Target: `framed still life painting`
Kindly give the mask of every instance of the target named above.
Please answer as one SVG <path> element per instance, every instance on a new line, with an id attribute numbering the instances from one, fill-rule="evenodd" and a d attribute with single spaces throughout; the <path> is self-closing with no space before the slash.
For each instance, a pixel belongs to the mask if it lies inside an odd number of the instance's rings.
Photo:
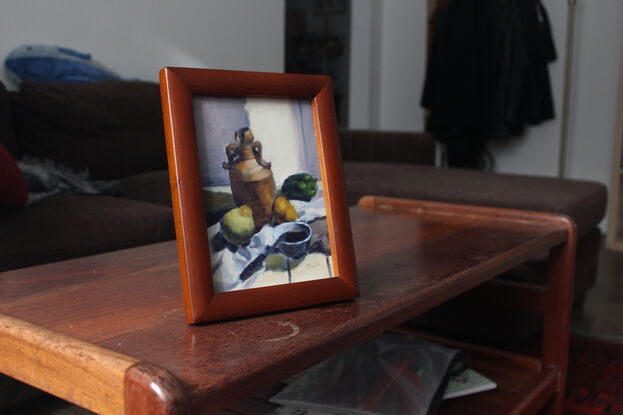
<path id="1" fill-rule="evenodd" d="M 160 74 L 165 130 L 182 286 L 187 322 L 194 323 L 275 311 L 353 298 L 358 295 L 352 238 L 345 194 L 330 78 L 323 76 L 229 71 L 183 68 L 164 68 Z"/>

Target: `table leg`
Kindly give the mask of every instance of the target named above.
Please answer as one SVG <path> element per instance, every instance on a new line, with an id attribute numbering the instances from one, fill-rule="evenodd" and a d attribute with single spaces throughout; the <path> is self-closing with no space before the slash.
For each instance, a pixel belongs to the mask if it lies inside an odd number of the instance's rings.
<path id="1" fill-rule="evenodd" d="M 544 368 L 554 366 L 560 371 L 557 383 L 557 392 L 552 401 L 543 412 L 558 415 L 562 414 L 563 410 L 569 347 L 569 335 L 570 331 L 573 287 L 574 265 L 576 245 L 576 232 L 574 223 L 570 219 L 560 218 L 565 221 L 568 237 L 565 243 L 552 249 L 550 253 L 544 317 L 544 330 L 542 359 Z"/>

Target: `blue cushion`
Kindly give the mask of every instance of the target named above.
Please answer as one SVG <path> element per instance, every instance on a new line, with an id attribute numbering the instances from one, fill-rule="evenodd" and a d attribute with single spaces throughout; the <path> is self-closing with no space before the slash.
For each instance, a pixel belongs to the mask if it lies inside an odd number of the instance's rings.
<path id="1" fill-rule="evenodd" d="M 63 47 L 42 45 L 23 45 L 10 52 L 5 61 L 6 70 L 11 80 L 18 84 L 25 80 L 31 80 L 43 82 L 87 82 L 103 80 L 120 79 L 118 75 L 100 63 L 93 60 L 90 54 L 77 51 Z"/>

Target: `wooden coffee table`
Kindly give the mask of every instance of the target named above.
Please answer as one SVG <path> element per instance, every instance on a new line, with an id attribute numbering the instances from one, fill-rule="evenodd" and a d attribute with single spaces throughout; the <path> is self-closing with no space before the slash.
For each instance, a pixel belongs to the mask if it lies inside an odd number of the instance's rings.
<path id="1" fill-rule="evenodd" d="M 499 389 L 449 401 L 442 406 L 441 413 L 531 414 L 544 407 L 554 413 L 561 413 L 566 370 L 575 239 L 575 225 L 565 216 L 384 198 L 366 197 L 351 212 L 361 293 L 357 300 L 212 324 L 190 326 L 185 323 L 181 301 L 175 241 L 7 272 L 0 274 L 0 372 L 99 413 L 155 414 L 202 413 L 220 410 L 353 345 L 395 327 L 430 308 L 472 288 L 479 299 L 544 313 L 545 327 L 542 357 L 535 358 L 464 345 L 471 350 L 471 365 L 497 381 Z M 550 277 L 547 287 L 539 288 L 488 280 L 534 256 L 550 252 Z"/>

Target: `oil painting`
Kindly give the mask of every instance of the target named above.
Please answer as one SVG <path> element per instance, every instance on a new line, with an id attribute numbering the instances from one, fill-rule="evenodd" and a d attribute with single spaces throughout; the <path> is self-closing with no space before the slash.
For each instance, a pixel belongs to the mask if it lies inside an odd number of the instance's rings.
<path id="1" fill-rule="evenodd" d="M 160 71 L 161 91 L 168 163 L 177 243 L 180 281 L 187 323 L 194 324 L 323 304 L 355 298 L 359 293 L 352 235 L 341 160 L 331 80 L 328 76 L 168 67 Z"/>
<path id="2" fill-rule="evenodd" d="M 327 208 L 323 190 L 311 99 L 193 95 L 193 106 L 203 205 L 205 210 L 212 277 L 215 293 L 226 292 L 330 278 L 334 276 L 333 264 L 327 222 Z"/>

